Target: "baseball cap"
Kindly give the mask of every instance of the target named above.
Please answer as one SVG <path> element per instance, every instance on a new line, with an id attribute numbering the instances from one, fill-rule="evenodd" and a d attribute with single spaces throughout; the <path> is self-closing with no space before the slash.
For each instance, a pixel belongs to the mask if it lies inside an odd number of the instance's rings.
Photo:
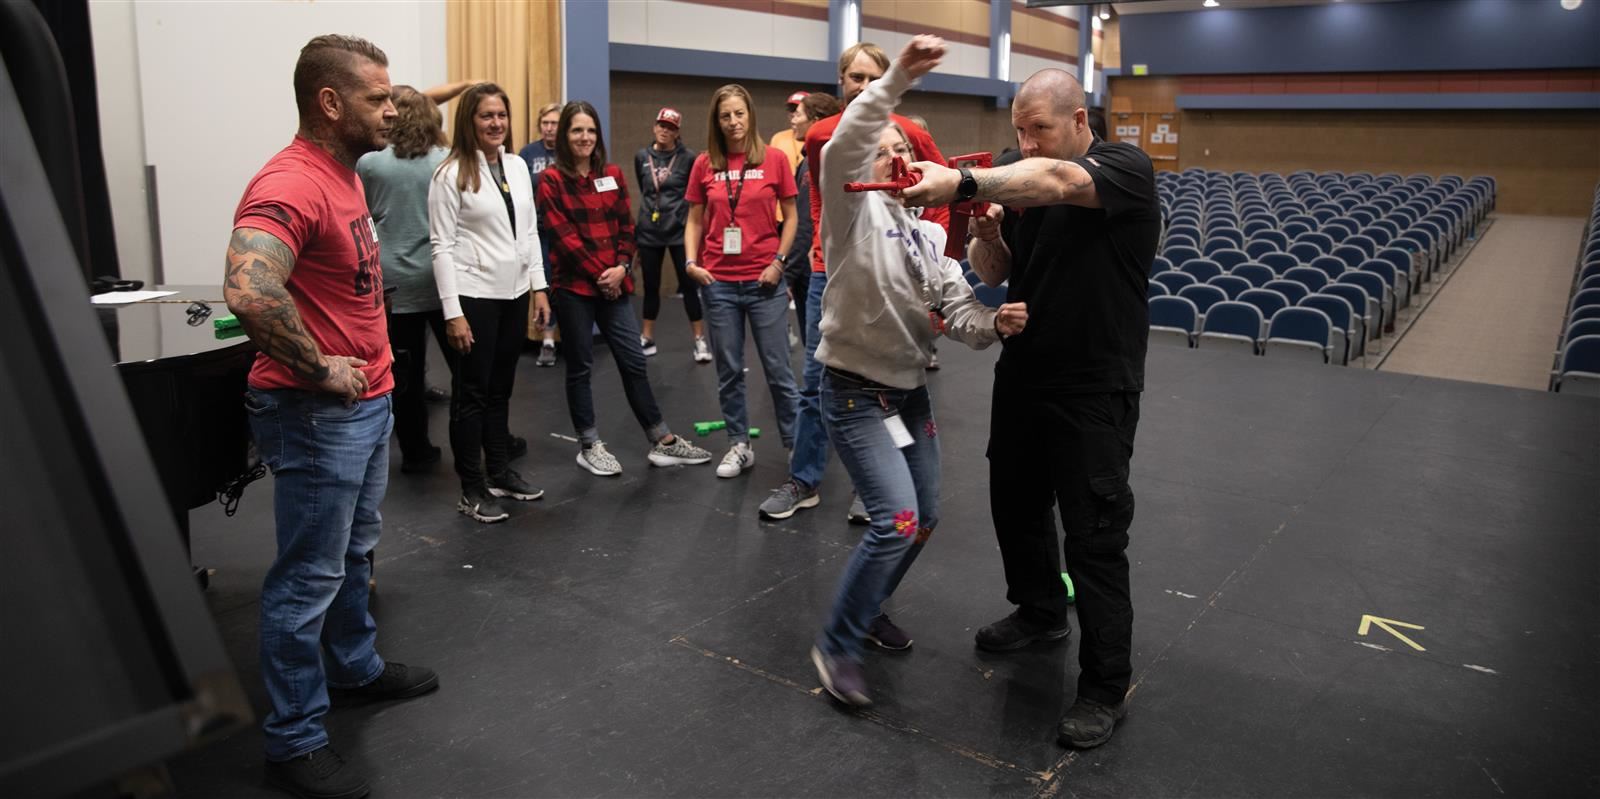
<path id="1" fill-rule="evenodd" d="M 793 93 L 787 98 L 786 103 L 787 105 L 792 106 L 800 104 L 809 93 L 802 90 Z"/>
<path id="2" fill-rule="evenodd" d="M 674 109 L 665 107 L 660 109 L 656 118 L 656 122 L 669 125 L 674 128 L 680 127 L 681 121 L 681 113 Z"/>

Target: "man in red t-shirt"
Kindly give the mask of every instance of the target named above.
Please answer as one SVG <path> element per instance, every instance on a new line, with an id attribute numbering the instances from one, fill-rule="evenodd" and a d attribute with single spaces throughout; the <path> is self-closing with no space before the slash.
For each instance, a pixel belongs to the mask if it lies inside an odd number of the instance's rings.
<path id="1" fill-rule="evenodd" d="M 300 120 L 298 134 L 251 180 L 237 208 L 226 260 L 224 299 L 260 352 L 249 376 L 246 401 L 256 445 L 273 474 L 278 553 L 262 586 L 259 653 L 271 709 L 264 722 L 267 781 L 299 796 L 366 796 L 368 783 L 330 747 L 322 719 L 329 707 L 329 687 L 371 698 L 406 698 L 434 690 L 439 682 L 432 670 L 385 661 L 375 652 L 376 626 L 368 610 L 370 556 L 382 530 L 378 509 L 387 485 L 392 378 L 377 234 L 354 163 L 364 153 L 384 148 L 395 115 L 384 52 L 359 37 L 317 36 L 302 49 L 293 77 Z"/>
<path id="2" fill-rule="evenodd" d="M 822 151 L 841 118 L 841 113 L 815 122 L 805 136 L 804 149 L 810 180 L 810 211 L 813 223 L 812 274 L 805 299 L 808 324 L 800 408 L 790 466 L 790 477 L 763 502 L 758 511 L 766 519 L 786 519 L 802 508 L 815 507 L 820 501 L 817 488 L 822 479 L 828 455 L 827 437 L 822 425 L 819 402 L 822 368 L 813 355 L 819 339 L 808 327 L 821 318 L 821 298 L 827 281 L 821 243 L 822 190 L 820 182 Z M 889 58 L 873 43 L 860 43 L 847 48 L 839 57 L 839 86 L 846 105 L 888 70 Z M 906 117 L 890 115 L 909 139 L 917 161 L 945 161 L 929 133 Z M 945 205 L 926 209 L 923 218 L 945 226 L 950 214 Z M 868 520 L 859 500 L 853 500 L 847 516 L 852 523 L 865 524 Z"/>

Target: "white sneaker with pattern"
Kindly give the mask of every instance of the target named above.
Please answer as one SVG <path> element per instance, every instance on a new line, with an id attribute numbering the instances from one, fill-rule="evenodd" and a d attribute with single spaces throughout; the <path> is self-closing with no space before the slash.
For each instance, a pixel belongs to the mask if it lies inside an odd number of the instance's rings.
<path id="1" fill-rule="evenodd" d="M 741 441 L 734 444 L 724 456 L 716 470 L 717 476 L 721 478 L 730 478 L 737 477 L 745 470 L 753 467 L 755 463 L 755 457 L 752 449 L 748 442 Z"/>
<path id="2" fill-rule="evenodd" d="M 621 474 L 622 468 L 620 463 L 606 448 L 603 442 L 597 441 L 588 448 L 581 448 L 577 456 L 577 465 L 598 476 L 613 476 Z"/>

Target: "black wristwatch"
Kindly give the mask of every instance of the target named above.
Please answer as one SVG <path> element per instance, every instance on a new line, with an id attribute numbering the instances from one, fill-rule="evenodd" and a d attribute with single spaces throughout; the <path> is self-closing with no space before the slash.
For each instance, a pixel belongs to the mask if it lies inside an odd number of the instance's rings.
<path id="1" fill-rule="evenodd" d="M 956 194 L 956 200 L 960 202 L 964 202 L 972 200 L 977 194 L 977 183 L 969 168 L 959 168 L 960 178 Z"/>

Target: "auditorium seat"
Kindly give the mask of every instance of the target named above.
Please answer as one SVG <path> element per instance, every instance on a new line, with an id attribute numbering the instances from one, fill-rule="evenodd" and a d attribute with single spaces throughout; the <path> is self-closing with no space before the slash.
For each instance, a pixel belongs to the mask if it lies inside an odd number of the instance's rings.
<path id="1" fill-rule="evenodd" d="M 1262 348 L 1263 356 L 1307 360 L 1326 364 L 1330 362 L 1330 341 L 1333 325 L 1323 312 L 1314 308 L 1302 307 L 1287 307 L 1274 314 L 1268 324 L 1268 334 Z"/>
<path id="2" fill-rule="evenodd" d="M 1248 282 L 1251 287 L 1258 288 L 1277 277 L 1277 273 L 1269 266 L 1256 262 L 1247 262 L 1234 267 L 1228 274 L 1242 278 Z"/>
<path id="3" fill-rule="evenodd" d="M 1182 288 L 1177 292 L 1177 296 L 1188 300 L 1193 303 L 1202 321 L 1211 306 L 1229 299 L 1228 295 L 1222 288 L 1208 284 L 1194 284 Z"/>
<path id="4" fill-rule="evenodd" d="M 1354 322 L 1356 318 L 1353 308 L 1344 298 L 1326 293 L 1312 293 L 1298 302 L 1296 306 L 1314 308 L 1323 312 L 1328 318 L 1332 327 L 1329 341 L 1331 360 L 1338 365 L 1347 365 L 1356 347 L 1355 343 L 1363 340 L 1358 337 Z"/>
<path id="5" fill-rule="evenodd" d="M 1242 277 L 1230 273 L 1213 277 L 1206 281 L 1208 285 L 1215 286 L 1223 290 L 1229 299 L 1235 299 L 1239 293 L 1255 287 L 1250 281 Z"/>
<path id="6" fill-rule="evenodd" d="M 1396 308 L 1393 289 L 1377 274 L 1356 270 L 1346 272 L 1339 277 L 1337 282 L 1359 287 L 1372 299 L 1379 303 L 1381 332 L 1392 332 L 1394 328 Z"/>
<path id="7" fill-rule="evenodd" d="M 1192 302 L 1182 297 L 1158 296 L 1150 299 L 1148 309 L 1150 324 L 1149 340 L 1151 344 L 1181 345 L 1186 348 L 1191 347 L 1198 330 L 1199 313 Z"/>
<path id="8" fill-rule="evenodd" d="M 1287 269 L 1302 265 L 1300 258 L 1292 253 L 1270 253 L 1260 256 L 1257 261 L 1271 268 L 1276 275 L 1282 275 Z"/>
<path id="9" fill-rule="evenodd" d="M 1563 393 L 1600 397 L 1600 335 L 1584 335 L 1568 341 L 1561 355 L 1560 363 L 1553 381 L 1552 390 Z"/>
<path id="10" fill-rule="evenodd" d="M 1264 328 L 1262 312 L 1255 305 L 1236 301 L 1225 301 L 1212 306 L 1202 326 L 1201 331 L 1195 342 L 1198 348 L 1234 350 L 1254 355 L 1259 354 L 1261 337 Z"/>
<path id="11" fill-rule="evenodd" d="M 1304 284 L 1312 292 L 1318 291 L 1333 279 L 1325 271 L 1309 266 L 1298 266 L 1284 272 L 1282 277 L 1291 280 Z"/>
<path id="12" fill-rule="evenodd" d="M 1193 275 L 1184 272 L 1168 270 L 1155 275 L 1152 280 L 1165 286 L 1171 294 L 1175 294 L 1183 287 L 1194 284 L 1198 282 Z"/>

